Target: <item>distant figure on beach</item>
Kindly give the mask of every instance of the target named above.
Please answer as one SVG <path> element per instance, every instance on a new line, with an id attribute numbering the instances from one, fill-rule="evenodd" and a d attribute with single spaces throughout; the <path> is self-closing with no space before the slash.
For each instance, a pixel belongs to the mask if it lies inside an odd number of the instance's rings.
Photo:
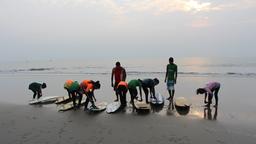
<path id="1" fill-rule="evenodd" d="M 96 82 L 92 80 L 83 80 L 80 85 L 81 88 L 83 93 L 87 96 L 85 103 L 84 111 L 88 110 L 88 103 L 91 102 L 91 106 L 93 109 L 97 109 L 97 107 L 94 102 L 96 102 L 96 99 L 94 94 L 94 90 L 96 89 L 100 89 L 101 86 L 99 81 L 96 81 Z"/>
<path id="2" fill-rule="evenodd" d="M 131 98 L 130 104 L 131 103 L 134 107 L 134 99 L 138 99 L 138 95 L 137 97 L 138 94 L 137 87 L 139 87 L 140 96 L 140 100 L 142 100 L 142 90 L 141 92 L 142 85 L 142 81 L 139 79 L 133 79 L 135 80 L 130 80 L 128 84 L 128 88 Z"/>
<path id="3" fill-rule="evenodd" d="M 115 66 L 112 70 L 111 79 L 111 85 L 114 89 L 116 96 L 116 100 L 114 101 L 118 101 L 119 99 L 118 100 L 118 95 L 116 90 L 117 86 L 120 81 L 125 81 L 126 79 L 126 72 L 124 68 L 122 67 L 121 66 L 120 62 L 116 62 L 116 68 Z M 113 79 L 115 78 L 115 83 L 113 83 Z"/>
<path id="4" fill-rule="evenodd" d="M 142 87 L 145 95 L 146 103 L 149 103 L 148 99 L 148 95 L 150 92 L 150 98 L 155 98 L 156 100 L 155 93 L 155 86 L 159 84 L 159 80 L 156 78 L 152 79 L 145 79 L 141 81 Z"/>
<path id="5" fill-rule="evenodd" d="M 46 83 L 41 83 L 43 84 L 40 83 L 34 82 L 30 84 L 29 85 L 29 90 L 33 91 L 33 99 L 35 99 L 37 95 L 37 99 L 39 99 L 42 95 L 42 89 L 46 88 Z"/>
<path id="6" fill-rule="evenodd" d="M 167 85 L 167 89 L 169 93 L 169 97 L 166 99 L 170 101 L 169 108 L 168 108 L 169 110 L 171 106 L 173 110 L 174 108 L 173 100 L 175 92 L 175 88 L 174 85 L 176 84 L 177 78 L 177 74 L 178 68 L 176 64 L 174 64 L 174 60 L 171 56 L 169 59 L 169 63 L 166 67 L 166 71 L 165 82 Z"/>
<path id="7" fill-rule="evenodd" d="M 208 83 L 207 83 L 205 87 L 201 88 L 198 88 L 196 92 L 198 94 L 205 94 L 204 101 L 205 104 L 206 102 L 206 106 L 210 106 L 211 102 L 212 104 L 212 98 L 214 93 L 215 101 L 215 106 L 218 106 L 218 94 L 220 89 L 220 85 L 221 86 L 219 82 L 210 82 Z M 208 95 L 208 101 L 207 103 L 206 99 Z"/>
<path id="8" fill-rule="evenodd" d="M 127 103 L 126 100 L 126 96 L 128 89 L 128 84 L 124 81 L 120 81 L 117 86 L 116 88 L 117 94 L 120 98 L 121 106 L 120 108 L 122 109 L 126 107 Z"/>
<path id="9" fill-rule="evenodd" d="M 70 98 L 72 98 L 74 109 L 75 110 L 77 109 L 75 108 L 80 108 L 82 97 L 82 95 L 79 83 L 76 81 L 71 80 L 67 80 L 64 85 L 64 89 L 66 89 Z M 76 99 L 79 99 L 78 106 L 76 103 Z"/>

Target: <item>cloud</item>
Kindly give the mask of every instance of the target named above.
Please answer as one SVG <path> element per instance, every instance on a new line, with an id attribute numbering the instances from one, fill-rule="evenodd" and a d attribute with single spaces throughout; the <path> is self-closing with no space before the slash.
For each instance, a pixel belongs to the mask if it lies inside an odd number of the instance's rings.
<path id="1" fill-rule="evenodd" d="M 217 8 L 212 7 L 211 3 L 209 2 L 200 2 L 196 0 L 171 0 L 173 1 L 167 0 L 143 0 L 139 2 L 132 2 L 128 4 L 130 8 L 130 9 L 138 11 L 149 11 L 158 13 L 162 14 L 161 13 L 180 12 L 195 12 L 204 11 L 208 11 L 216 9 Z"/>
<path id="2" fill-rule="evenodd" d="M 81 5 L 87 6 L 89 5 L 102 6 L 107 9 L 108 9 L 116 14 L 124 14 L 124 13 L 136 11 L 137 12 L 148 12 L 160 14 L 164 13 L 177 12 L 195 12 L 210 11 L 218 9 L 215 5 L 214 7 L 211 2 L 200 2 L 200 0 L 121 0 L 69 0 L 40 0 L 43 2 L 55 5 Z"/>

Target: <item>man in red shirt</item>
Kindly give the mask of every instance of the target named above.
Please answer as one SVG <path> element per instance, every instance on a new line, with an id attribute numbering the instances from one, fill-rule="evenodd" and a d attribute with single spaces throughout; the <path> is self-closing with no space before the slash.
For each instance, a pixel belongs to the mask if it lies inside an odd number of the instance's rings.
<path id="1" fill-rule="evenodd" d="M 117 86 L 118 85 L 120 81 L 125 81 L 126 77 L 126 72 L 124 68 L 122 67 L 121 66 L 120 62 L 116 62 L 116 68 L 115 66 L 112 70 L 111 79 L 111 85 L 114 89 L 116 96 L 116 100 L 114 101 L 118 101 L 119 100 L 117 90 L 116 92 Z M 115 83 L 113 83 L 113 79 L 115 78 Z"/>

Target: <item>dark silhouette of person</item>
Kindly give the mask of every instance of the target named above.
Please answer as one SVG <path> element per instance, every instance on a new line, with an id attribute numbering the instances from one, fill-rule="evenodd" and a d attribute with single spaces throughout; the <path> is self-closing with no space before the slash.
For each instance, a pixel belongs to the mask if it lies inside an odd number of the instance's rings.
<path id="1" fill-rule="evenodd" d="M 30 84 L 29 85 L 29 91 L 30 89 L 33 93 L 33 99 L 35 99 L 37 95 L 37 99 L 39 99 L 42 95 L 42 89 L 46 88 L 46 86 L 47 88 L 46 83 L 41 83 L 43 84 L 40 83 L 34 82 Z"/>
<path id="2" fill-rule="evenodd" d="M 126 79 L 126 70 L 121 66 L 120 62 L 116 62 L 116 66 L 112 69 L 111 80 L 111 86 L 112 86 L 114 90 L 116 95 L 116 100 L 114 101 L 118 101 L 119 99 L 118 100 L 118 95 L 116 89 L 117 89 L 117 85 L 118 85 L 120 81 L 125 81 Z M 113 83 L 113 81 L 115 78 L 115 83 Z"/>
<path id="3" fill-rule="evenodd" d="M 153 98 L 155 98 L 156 100 L 155 93 L 155 86 L 159 84 L 159 80 L 156 78 L 152 79 L 148 79 L 140 80 L 140 81 L 142 85 L 143 90 L 145 95 L 146 103 L 149 103 L 148 99 L 148 95 L 150 92 L 150 97 Z"/>
<path id="4" fill-rule="evenodd" d="M 198 94 L 205 94 L 204 101 L 205 104 L 206 102 L 206 106 L 210 106 L 212 102 L 212 98 L 214 94 L 215 100 L 215 106 L 218 106 L 218 94 L 220 89 L 220 85 L 221 86 L 219 82 L 210 82 L 208 83 L 207 83 L 205 87 L 201 88 L 198 88 L 196 92 Z M 207 103 L 206 99 L 208 95 L 208 101 Z"/>
<path id="5" fill-rule="evenodd" d="M 173 110 L 174 108 L 173 100 L 175 92 L 175 88 L 174 85 L 175 85 L 177 81 L 177 77 L 178 73 L 177 74 L 178 68 L 176 64 L 174 64 L 174 60 L 171 56 L 169 59 L 169 63 L 166 67 L 166 72 L 165 81 L 167 85 L 167 89 L 169 94 L 169 97 L 167 99 L 170 103 L 168 108 L 169 110 L 171 106 Z"/>
<path id="6" fill-rule="evenodd" d="M 83 80 L 80 85 L 80 86 L 82 90 L 82 94 L 83 93 L 87 96 L 86 99 L 84 109 L 84 111 L 88 110 L 88 103 L 91 102 L 91 106 L 93 109 L 97 109 L 97 106 L 95 105 L 96 99 L 94 94 L 94 90 L 96 89 L 100 89 L 101 86 L 99 81 L 94 82 L 93 80 Z"/>
<path id="7" fill-rule="evenodd" d="M 134 107 L 134 99 L 138 99 L 138 95 L 137 97 L 138 94 L 137 87 L 139 87 L 140 96 L 140 100 L 142 100 L 142 92 L 141 88 L 142 90 L 142 85 L 141 80 L 137 79 L 133 79 L 135 80 L 130 80 L 128 84 L 128 88 L 131 98 L 130 104 L 131 103 Z"/>
<path id="8" fill-rule="evenodd" d="M 81 89 L 79 83 L 76 81 L 71 80 L 67 80 L 64 85 L 64 89 L 66 89 L 70 98 L 72 98 L 74 110 L 77 110 L 75 109 L 80 108 L 82 97 Z M 76 99 L 80 99 L 79 100 L 78 104 L 76 104 Z"/>
<path id="9" fill-rule="evenodd" d="M 118 95 L 120 98 L 121 105 L 120 108 L 121 109 L 125 108 L 127 104 L 126 100 L 126 96 L 128 89 L 128 84 L 124 81 L 120 81 L 117 86 L 116 90 Z"/>

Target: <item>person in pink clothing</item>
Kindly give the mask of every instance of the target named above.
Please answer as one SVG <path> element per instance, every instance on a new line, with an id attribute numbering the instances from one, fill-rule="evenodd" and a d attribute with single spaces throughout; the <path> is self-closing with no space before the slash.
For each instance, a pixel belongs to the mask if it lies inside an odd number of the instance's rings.
<path id="1" fill-rule="evenodd" d="M 212 104 L 212 98 L 214 94 L 215 100 L 215 106 L 218 106 L 218 94 L 220 89 L 220 85 L 221 86 L 219 82 L 210 82 L 208 83 L 207 83 L 205 87 L 201 88 L 198 88 L 196 92 L 198 94 L 205 94 L 204 102 L 208 105 L 205 106 L 210 106 L 211 102 Z M 208 101 L 207 103 L 206 99 L 208 95 Z"/>

